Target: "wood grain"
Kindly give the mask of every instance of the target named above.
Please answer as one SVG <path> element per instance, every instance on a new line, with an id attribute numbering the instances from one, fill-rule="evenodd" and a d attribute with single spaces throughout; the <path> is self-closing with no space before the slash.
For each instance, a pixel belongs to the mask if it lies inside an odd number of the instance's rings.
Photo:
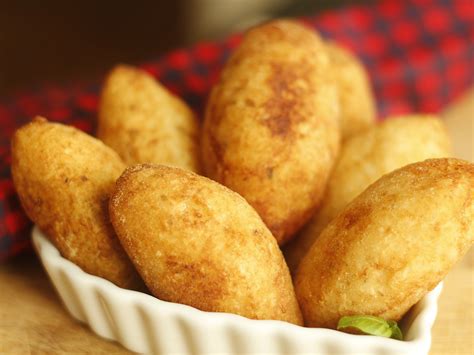
<path id="1" fill-rule="evenodd" d="M 119 345 L 105 340 L 97 336 L 85 326 L 73 320 L 63 307 L 36 256 L 31 253 L 21 256 L 0 267 L 0 353 L 15 354 L 64 354 L 68 353 L 121 354 L 131 354 Z"/>
<path id="2" fill-rule="evenodd" d="M 36 256 L 32 254 L 26 254 L 0 266 L 0 353 L 13 354 L 88 354 L 131 354 L 117 343 L 107 341 L 97 336 L 85 326 L 73 320 L 62 306 Z M 474 354 L 474 348 L 474 251 L 471 249 L 467 256 L 450 272 L 445 281 L 445 286 L 439 301 L 439 313 L 433 330 L 432 355 L 460 354 Z M 456 141 L 454 146 L 455 155 L 473 161 L 472 145 L 474 121 L 474 88 L 451 107 L 447 109 L 443 115 L 451 133 Z"/>
<path id="3" fill-rule="evenodd" d="M 444 288 L 439 301 L 439 313 L 434 327 L 432 333 L 433 339 L 431 351 L 432 355 L 461 354 L 474 354 L 474 336 L 473 321 L 474 323 L 473 287 L 474 275 L 472 265 L 473 256 L 472 249 L 465 260 L 470 262 L 461 262 L 447 277 L 445 281 Z"/>

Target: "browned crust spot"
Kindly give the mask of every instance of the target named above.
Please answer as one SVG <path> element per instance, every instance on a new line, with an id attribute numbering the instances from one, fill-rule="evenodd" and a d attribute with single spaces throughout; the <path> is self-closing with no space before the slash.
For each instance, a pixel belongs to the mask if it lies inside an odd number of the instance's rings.
<path id="1" fill-rule="evenodd" d="M 301 98 L 303 90 L 295 85 L 295 81 L 304 79 L 304 73 L 308 67 L 302 63 L 302 67 L 296 68 L 294 64 L 286 66 L 279 63 L 271 63 L 271 74 L 267 81 L 273 93 L 272 97 L 266 102 L 265 107 L 266 116 L 262 122 L 268 127 L 272 135 L 276 136 L 285 137 L 289 135 L 292 131 L 292 127 L 305 119 L 298 109 L 304 104 Z"/>

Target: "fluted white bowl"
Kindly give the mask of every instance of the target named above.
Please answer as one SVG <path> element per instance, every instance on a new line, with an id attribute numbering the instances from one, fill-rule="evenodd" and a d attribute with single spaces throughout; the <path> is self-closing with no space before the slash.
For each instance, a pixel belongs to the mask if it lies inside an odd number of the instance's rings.
<path id="1" fill-rule="evenodd" d="M 284 354 L 417 354 L 427 354 L 431 344 L 431 329 L 437 315 L 437 301 L 443 285 L 439 285 L 412 308 L 402 322 L 405 340 L 401 341 L 373 336 L 352 335 L 333 330 L 320 328 L 307 328 L 280 321 L 266 320 L 252 320 L 233 314 L 204 312 L 189 306 L 163 301 L 144 293 L 120 288 L 106 280 L 86 273 L 76 265 L 64 258 L 39 229 L 35 226 L 32 233 L 34 247 L 62 301 L 69 312 L 74 318 L 87 324 L 97 334 L 107 339 L 116 341 L 131 350 L 140 353 L 167 354 L 243 354 L 247 353 Z"/>

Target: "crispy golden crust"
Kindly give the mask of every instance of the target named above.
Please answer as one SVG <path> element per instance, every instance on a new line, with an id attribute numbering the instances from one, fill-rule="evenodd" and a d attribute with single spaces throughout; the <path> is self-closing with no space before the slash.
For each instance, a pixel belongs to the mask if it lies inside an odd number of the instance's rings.
<path id="1" fill-rule="evenodd" d="M 157 163 L 181 167 L 193 171 L 199 171 L 198 124 L 195 115 L 183 101 L 171 93 L 146 72 L 130 66 L 119 65 L 110 72 L 107 78 L 102 91 L 99 110 L 99 116 L 97 136 L 115 150 L 128 165 L 140 163 Z"/>
<path id="2" fill-rule="evenodd" d="M 440 282 L 458 259 L 465 254 L 474 241 L 474 164 L 456 159 L 434 159 L 409 165 L 386 175 L 373 184 L 346 207 L 324 230 L 303 259 L 297 272 L 295 286 L 298 299 L 303 312 L 306 325 L 310 326 L 334 328 L 341 316 L 361 314 L 379 316 L 387 319 L 399 320 L 407 310 Z"/>
<path id="3" fill-rule="evenodd" d="M 139 165 L 127 169 L 117 182 L 115 190 L 110 201 L 110 214 L 112 223 L 124 247 L 153 294 L 160 299 L 190 305 L 202 310 L 235 313 L 249 318 L 282 320 L 297 324 L 302 324 L 301 314 L 295 296 L 288 269 L 276 242 L 257 214 L 242 197 L 214 181 L 181 169 L 157 165 Z"/>
<path id="4" fill-rule="evenodd" d="M 352 137 L 344 142 L 339 156 L 329 180 L 320 208 L 294 240 L 285 246 L 284 253 L 291 272 L 295 273 L 298 264 L 323 229 L 350 201 L 381 176 L 405 165 L 426 159 L 447 157 L 451 155 L 451 143 L 446 129 L 440 119 L 431 115 L 409 115 L 390 118 L 373 128 Z"/>
<path id="5" fill-rule="evenodd" d="M 326 42 L 326 47 L 331 63 L 331 71 L 337 87 L 340 105 L 341 133 L 342 140 L 343 140 L 374 125 L 376 116 L 376 112 L 375 101 L 367 72 L 361 62 L 351 53 L 347 50 L 332 42 Z"/>
<path id="6" fill-rule="evenodd" d="M 279 20 L 257 27 L 249 31 L 223 70 L 220 81 L 213 89 L 206 110 L 202 142 L 202 159 L 207 175 L 242 195 L 257 211 L 280 244 L 288 240 L 307 220 L 320 199 L 339 147 L 339 136 L 337 96 L 327 77 L 329 61 L 321 41 L 313 32 L 294 22 Z"/>
<path id="7" fill-rule="evenodd" d="M 116 180 L 126 167 L 117 154 L 98 140 L 74 128 L 54 123 L 50 123 L 45 119 L 39 117 L 16 131 L 12 141 L 12 174 L 14 183 L 24 209 L 28 215 L 47 235 L 63 255 L 87 272 L 107 279 L 119 286 L 127 288 L 140 288 L 142 282 L 119 243 L 108 219 L 107 204 L 109 194 Z"/>

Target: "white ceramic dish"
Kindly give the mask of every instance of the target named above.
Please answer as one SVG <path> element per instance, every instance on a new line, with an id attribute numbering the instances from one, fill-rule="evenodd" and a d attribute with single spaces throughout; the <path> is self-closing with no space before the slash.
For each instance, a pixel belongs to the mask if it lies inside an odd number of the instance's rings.
<path id="1" fill-rule="evenodd" d="M 352 335 L 329 329 L 313 328 L 306 328 L 279 321 L 252 320 L 232 314 L 204 312 L 188 306 L 162 301 L 150 295 L 120 288 L 106 280 L 86 273 L 73 263 L 62 257 L 58 251 L 36 226 L 32 233 L 33 244 L 51 280 L 68 311 L 76 319 L 87 324 L 97 334 L 107 339 L 117 341 L 130 350 L 141 353 L 168 354 L 207 354 L 211 353 L 240 354 L 248 353 L 283 354 L 301 354 L 305 353 L 320 354 L 428 354 L 431 342 L 431 329 L 437 315 L 437 301 L 442 288 L 442 283 L 415 305 L 403 321 L 404 342 L 380 337 Z"/>

